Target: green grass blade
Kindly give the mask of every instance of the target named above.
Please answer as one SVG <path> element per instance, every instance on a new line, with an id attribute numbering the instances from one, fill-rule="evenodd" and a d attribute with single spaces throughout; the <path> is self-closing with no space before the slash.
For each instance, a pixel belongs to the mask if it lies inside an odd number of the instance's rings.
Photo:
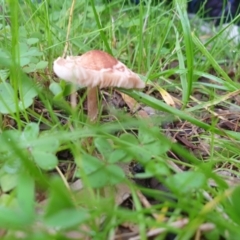
<path id="1" fill-rule="evenodd" d="M 158 110 L 167 112 L 172 114 L 180 118 L 188 121 L 208 131 L 212 131 L 216 133 L 221 135 L 225 135 L 223 131 L 205 123 L 193 117 L 185 112 L 172 107 L 161 101 L 151 96 L 145 94 L 141 92 L 125 90 L 121 89 L 121 91 L 127 94 L 132 97 L 139 102 L 141 102 L 153 108 Z"/>
<path id="2" fill-rule="evenodd" d="M 208 60 L 216 71 L 220 74 L 229 85 L 232 88 L 227 90 L 233 91 L 239 89 L 240 85 L 237 83 L 233 82 L 231 78 L 228 75 L 222 68 L 218 63 L 216 60 L 206 48 L 196 36 L 192 32 L 192 37 L 193 41 L 196 46 Z"/>
<path id="3" fill-rule="evenodd" d="M 106 36 L 103 30 L 103 29 L 100 19 L 99 14 L 97 12 L 95 5 L 95 1 L 93 0 L 91 0 L 91 4 L 95 19 L 96 22 L 100 33 L 100 37 L 101 35 L 102 41 L 103 41 L 108 53 L 112 54 L 112 51 L 110 47 Z"/>
<path id="4" fill-rule="evenodd" d="M 187 70 L 188 70 L 186 75 L 187 79 L 187 88 L 186 92 L 183 92 L 183 102 L 185 107 L 186 105 L 192 92 L 193 78 L 193 65 L 194 61 L 193 52 L 193 44 L 191 34 L 191 30 L 189 21 L 185 5 L 185 1 L 175 1 L 176 5 L 176 8 L 180 18 L 183 32 L 184 43 L 185 47 L 186 55 L 186 64 Z"/>

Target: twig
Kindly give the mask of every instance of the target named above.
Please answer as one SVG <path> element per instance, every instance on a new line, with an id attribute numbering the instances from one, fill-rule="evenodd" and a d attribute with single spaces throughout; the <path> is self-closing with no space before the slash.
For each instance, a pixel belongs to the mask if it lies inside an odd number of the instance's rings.
<path id="1" fill-rule="evenodd" d="M 169 229 L 166 227 L 161 227 L 163 228 L 159 228 L 151 230 L 147 233 L 147 237 L 150 237 L 155 236 L 167 231 Z M 182 228 L 186 225 L 188 224 L 189 220 L 187 219 L 183 219 L 179 220 L 175 222 L 170 223 L 169 226 L 172 227 L 178 228 Z M 128 240 L 141 240 L 141 237 L 139 236 L 135 236 L 137 237 L 133 237 Z"/>
<path id="2" fill-rule="evenodd" d="M 137 191 L 137 194 L 139 198 L 141 203 L 142 203 L 145 208 L 151 208 L 151 205 L 144 195 L 139 191 Z M 152 213 L 152 215 L 157 221 L 158 219 L 158 215 L 156 213 Z"/>
<path id="3" fill-rule="evenodd" d="M 189 223 L 189 219 L 185 218 L 186 219 L 182 219 L 175 222 L 170 223 L 169 226 L 172 227 L 178 228 L 182 228 L 188 224 Z M 147 233 L 147 237 L 151 237 L 162 234 L 163 233 L 167 231 L 168 229 L 169 228 L 165 227 L 151 230 Z M 204 232 L 210 231 L 214 229 L 215 227 L 215 225 L 211 223 L 205 223 L 199 226 L 199 231 Z M 129 238 L 129 240 L 141 240 L 140 236 L 136 236 L 136 237 Z"/>

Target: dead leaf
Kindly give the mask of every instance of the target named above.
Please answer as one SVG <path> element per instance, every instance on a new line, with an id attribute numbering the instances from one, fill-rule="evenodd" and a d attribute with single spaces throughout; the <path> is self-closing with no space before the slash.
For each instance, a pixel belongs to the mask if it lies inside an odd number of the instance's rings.
<path id="1" fill-rule="evenodd" d="M 163 99 L 168 105 L 173 107 L 176 108 L 175 102 L 174 101 L 172 97 L 167 91 L 160 87 L 156 85 L 154 85 L 157 90 L 158 90 L 161 95 Z"/>
<path id="2" fill-rule="evenodd" d="M 135 112 L 140 108 L 140 104 L 134 99 L 129 96 L 128 95 L 121 92 L 117 92 L 120 94 L 127 105 L 129 107 L 130 111 L 134 113 Z"/>

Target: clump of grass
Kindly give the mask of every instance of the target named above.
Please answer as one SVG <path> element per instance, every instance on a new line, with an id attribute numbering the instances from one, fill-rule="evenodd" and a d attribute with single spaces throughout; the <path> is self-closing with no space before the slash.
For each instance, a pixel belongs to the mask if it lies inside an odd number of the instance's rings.
<path id="1" fill-rule="evenodd" d="M 51 238 L 116 239 L 121 226 L 131 223 L 137 231 L 127 232 L 132 239 L 146 239 L 150 236 L 158 236 L 163 239 L 171 234 L 180 239 L 200 238 L 213 239 L 223 238 L 236 239 L 239 235 L 238 179 L 239 159 L 239 126 L 236 120 L 239 110 L 236 97 L 239 92 L 238 76 L 235 70 L 238 66 L 238 53 L 226 50 L 223 31 L 214 35 L 211 31 L 204 39 L 198 30 L 201 26 L 190 24 L 183 1 L 177 1 L 171 9 L 162 2 L 153 5 L 151 1 L 134 5 L 120 1 L 105 3 L 101 1 L 77 1 L 72 6 L 72 1 L 27 1 L 1 3 L 1 16 L 3 23 L 0 27 L 0 61 L 1 65 L 0 102 L 1 121 L 0 148 L 1 163 L 0 168 L 0 229 L 1 239 L 47 239 Z M 129 112 L 140 112 L 125 106 L 115 111 L 109 111 L 94 125 L 88 123 L 84 109 L 85 93 L 78 85 L 78 106 L 73 110 L 67 98 L 73 91 L 70 86 L 56 78 L 52 71 L 52 63 L 55 58 L 62 55 L 66 41 L 70 41 L 66 53 L 77 55 L 91 49 L 101 49 L 112 54 L 141 75 L 148 85 L 144 92 L 118 90 L 131 97 L 145 109 L 150 108 L 154 113 L 141 120 Z M 145 168 L 144 172 L 128 171 L 135 162 Z M 101 92 L 112 104 L 111 95 L 119 97 L 119 93 Z M 74 6 L 71 24 L 69 25 L 70 7 Z M 157 185 L 137 183 L 157 181 Z M 127 204 L 121 197 L 128 193 Z M 68 26 L 72 26 L 68 38 Z"/>

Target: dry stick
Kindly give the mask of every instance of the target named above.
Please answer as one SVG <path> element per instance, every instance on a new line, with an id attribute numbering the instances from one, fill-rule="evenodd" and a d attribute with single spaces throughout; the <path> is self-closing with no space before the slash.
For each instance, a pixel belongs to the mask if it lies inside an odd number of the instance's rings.
<path id="1" fill-rule="evenodd" d="M 189 222 L 190 221 L 186 218 L 184 219 L 182 219 L 175 222 L 170 223 L 169 226 L 177 228 L 182 228 L 188 224 Z M 167 231 L 169 229 L 162 227 L 164 228 L 160 228 L 151 230 L 147 233 L 147 237 L 153 237 L 157 235 L 159 235 Z M 200 224 L 199 229 L 202 232 L 212 231 L 211 230 L 215 229 L 215 225 L 211 223 L 205 223 L 201 225 Z M 139 240 L 142 238 L 139 236 L 135 236 L 137 237 L 128 238 L 131 240 Z"/>
<path id="2" fill-rule="evenodd" d="M 182 228 L 188 224 L 189 222 L 189 220 L 187 219 L 182 219 L 180 220 L 179 220 L 175 222 L 170 223 L 169 226 L 177 228 Z M 151 230 L 147 233 L 147 237 L 151 237 L 153 236 L 160 235 L 160 234 L 165 232 L 169 229 L 162 227 L 164 228 L 160 228 Z M 128 240 L 141 240 L 141 237 L 139 236 L 135 236 L 137 237 L 133 237 Z"/>
<path id="3" fill-rule="evenodd" d="M 63 53 L 63 59 L 66 56 L 69 45 L 69 40 L 71 25 L 73 16 L 73 12 L 76 0 L 73 0 L 72 3 L 70 10 L 69 18 L 68 23 L 67 33 L 66 37 L 66 41 Z M 73 92 L 70 96 L 70 99 L 71 105 L 74 109 L 75 108 L 77 104 L 76 98 L 76 94 L 74 93 Z"/>
<path id="4" fill-rule="evenodd" d="M 153 207 L 151 205 L 145 196 L 139 191 L 137 191 L 137 194 L 139 198 L 141 203 L 142 203 L 145 208 L 149 208 Z M 158 220 L 158 214 L 154 213 L 151 213 L 153 217 L 157 220 Z"/>

